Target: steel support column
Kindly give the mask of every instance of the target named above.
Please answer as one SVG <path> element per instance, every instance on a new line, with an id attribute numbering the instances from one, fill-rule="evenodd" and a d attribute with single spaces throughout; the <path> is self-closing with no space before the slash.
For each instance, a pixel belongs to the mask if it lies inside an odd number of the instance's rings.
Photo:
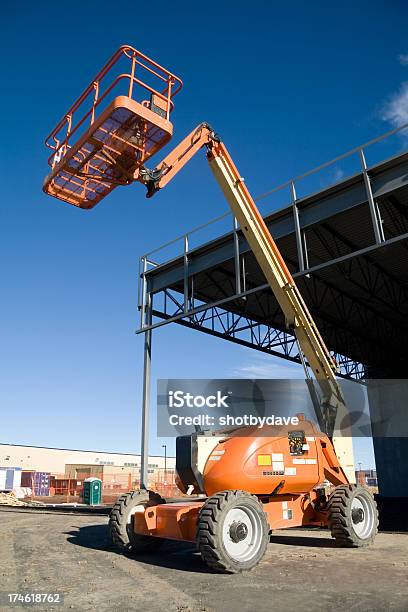
<path id="1" fill-rule="evenodd" d="M 140 489 L 148 489 L 148 459 L 149 451 L 148 447 L 149 443 L 149 422 L 150 400 L 151 374 L 151 353 L 152 333 L 152 329 L 147 329 L 144 333 L 144 358 L 143 381 L 142 410 L 141 445 L 141 459 L 140 482 Z M 152 322 L 152 298 L 150 293 L 147 293 L 146 296 L 144 317 L 144 321 L 147 326 L 150 326 Z"/>
<path id="2" fill-rule="evenodd" d="M 299 213 L 297 205 L 297 198 L 295 186 L 294 181 L 291 181 L 291 196 L 292 206 L 294 221 L 296 241 L 297 248 L 298 262 L 298 268 L 299 272 L 303 272 L 305 268 L 303 250 L 301 230 L 300 226 Z"/>
<path id="3" fill-rule="evenodd" d="M 187 233 L 184 237 L 184 253 L 183 257 L 184 273 L 184 313 L 187 313 L 189 309 L 189 283 L 188 265 L 189 263 L 188 256 L 189 246 L 188 237 Z"/>
<path id="4" fill-rule="evenodd" d="M 359 153 L 367 196 L 373 228 L 374 233 L 375 241 L 377 245 L 381 244 L 385 240 L 384 233 L 381 221 L 379 217 L 379 211 L 378 206 L 373 196 L 371 184 L 367 169 L 367 166 L 363 149 L 360 149 Z"/>
<path id="5" fill-rule="evenodd" d="M 235 291 L 237 294 L 241 293 L 241 273 L 239 245 L 238 227 L 238 223 L 235 217 L 233 219 L 234 250 L 234 255 L 235 277 Z"/>

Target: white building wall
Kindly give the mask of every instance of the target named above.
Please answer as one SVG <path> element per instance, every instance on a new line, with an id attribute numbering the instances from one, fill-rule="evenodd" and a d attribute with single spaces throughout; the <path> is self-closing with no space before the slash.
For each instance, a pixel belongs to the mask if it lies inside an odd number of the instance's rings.
<path id="1" fill-rule="evenodd" d="M 29 446 L 0 444 L 0 467 L 19 467 L 25 470 L 29 470 L 50 472 L 53 474 L 65 474 L 65 464 L 81 464 L 96 465 L 101 464 L 117 466 L 139 467 L 141 459 L 140 455 L 132 454 L 125 454 L 96 451 L 88 451 L 69 449 L 61 449 Z M 160 468 L 164 468 L 164 457 L 160 456 L 149 456 L 149 465 Z M 175 457 L 167 457 L 167 468 L 171 469 L 175 467 Z"/>

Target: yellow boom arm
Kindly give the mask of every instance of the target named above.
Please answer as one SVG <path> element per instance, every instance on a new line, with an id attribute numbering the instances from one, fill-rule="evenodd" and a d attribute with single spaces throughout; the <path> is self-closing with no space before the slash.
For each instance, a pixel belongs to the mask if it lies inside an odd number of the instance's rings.
<path id="1" fill-rule="evenodd" d="M 322 393 L 320 410 L 317 416 L 321 428 L 332 438 L 336 426 L 346 415 L 345 403 L 341 388 L 335 376 L 336 366 L 296 285 L 293 278 L 282 257 L 258 209 L 225 146 L 207 124 L 202 124 L 181 142 L 163 161 L 155 170 L 141 168 L 135 178 L 147 186 L 149 197 L 165 186 L 194 155 L 199 150 L 205 146 L 210 167 L 237 221 L 285 316 L 287 327 L 295 334 L 300 348 L 320 387 Z M 354 482 L 354 466 L 351 438 L 336 438 L 332 439 L 339 460 L 350 481 Z"/>

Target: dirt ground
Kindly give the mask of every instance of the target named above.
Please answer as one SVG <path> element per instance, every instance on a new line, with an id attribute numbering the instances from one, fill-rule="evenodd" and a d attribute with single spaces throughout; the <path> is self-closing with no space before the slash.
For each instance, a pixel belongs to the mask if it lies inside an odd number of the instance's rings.
<path id="1" fill-rule="evenodd" d="M 381 533 L 373 546 L 367 549 L 341 549 L 336 547 L 326 531 L 297 530 L 275 532 L 263 562 L 251 572 L 243 575 L 217 575 L 207 569 L 192 546 L 176 543 L 165 543 L 160 552 L 136 560 L 117 553 L 109 541 L 106 516 L 31 513 L 24 510 L 0 511 L 0 592 L 60 592 L 64 594 L 64 610 L 119 610 L 191 612 L 225 610 L 291 612 L 296 610 L 367 611 L 408 610 L 408 534 Z M 61 606 L 39 605 L 33 609 L 62 610 Z M 1 610 L 12 609 L 4 605 L 4 594 Z"/>

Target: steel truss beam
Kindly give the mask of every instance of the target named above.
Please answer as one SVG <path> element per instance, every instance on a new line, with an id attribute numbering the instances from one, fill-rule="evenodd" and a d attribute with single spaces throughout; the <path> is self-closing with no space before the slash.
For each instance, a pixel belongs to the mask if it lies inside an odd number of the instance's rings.
<path id="1" fill-rule="evenodd" d="M 373 257 L 368 254 L 364 257 L 355 257 L 339 263 L 335 266 L 353 286 L 364 292 L 368 300 L 364 302 L 364 307 L 376 312 L 376 316 L 383 316 L 384 310 L 391 319 L 392 315 L 403 311 L 408 313 L 408 288 L 402 281 L 383 268 Z M 340 256 L 343 247 L 356 251 L 357 245 L 342 235 L 327 222 L 310 230 L 318 239 L 329 255 L 333 260 Z M 400 243 L 405 246 L 404 242 Z"/>
<path id="2" fill-rule="evenodd" d="M 226 310 L 219 306 L 209 306 L 201 311 L 190 314 L 175 321 L 180 325 L 206 333 L 256 350 L 300 364 L 301 362 L 295 337 L 287 331 L 283 331 L 266 324 L 257 322 L 242 314 L 237 314 Z M 184 313 L 184 302 L 179 300 L 180 294 L 166 288 L 161 295 L 155 295 L 155 301 L 159 298 L 163 305 L 161 309 L 153 308 L 153 316 L 165 320 Z M 354 361 L 336 352 L 332 353 L 339 367 L 339 374 L 344 377 L 358 380 L 364 378 L 367 374 L 366 367 L 362 364 Z"/>

